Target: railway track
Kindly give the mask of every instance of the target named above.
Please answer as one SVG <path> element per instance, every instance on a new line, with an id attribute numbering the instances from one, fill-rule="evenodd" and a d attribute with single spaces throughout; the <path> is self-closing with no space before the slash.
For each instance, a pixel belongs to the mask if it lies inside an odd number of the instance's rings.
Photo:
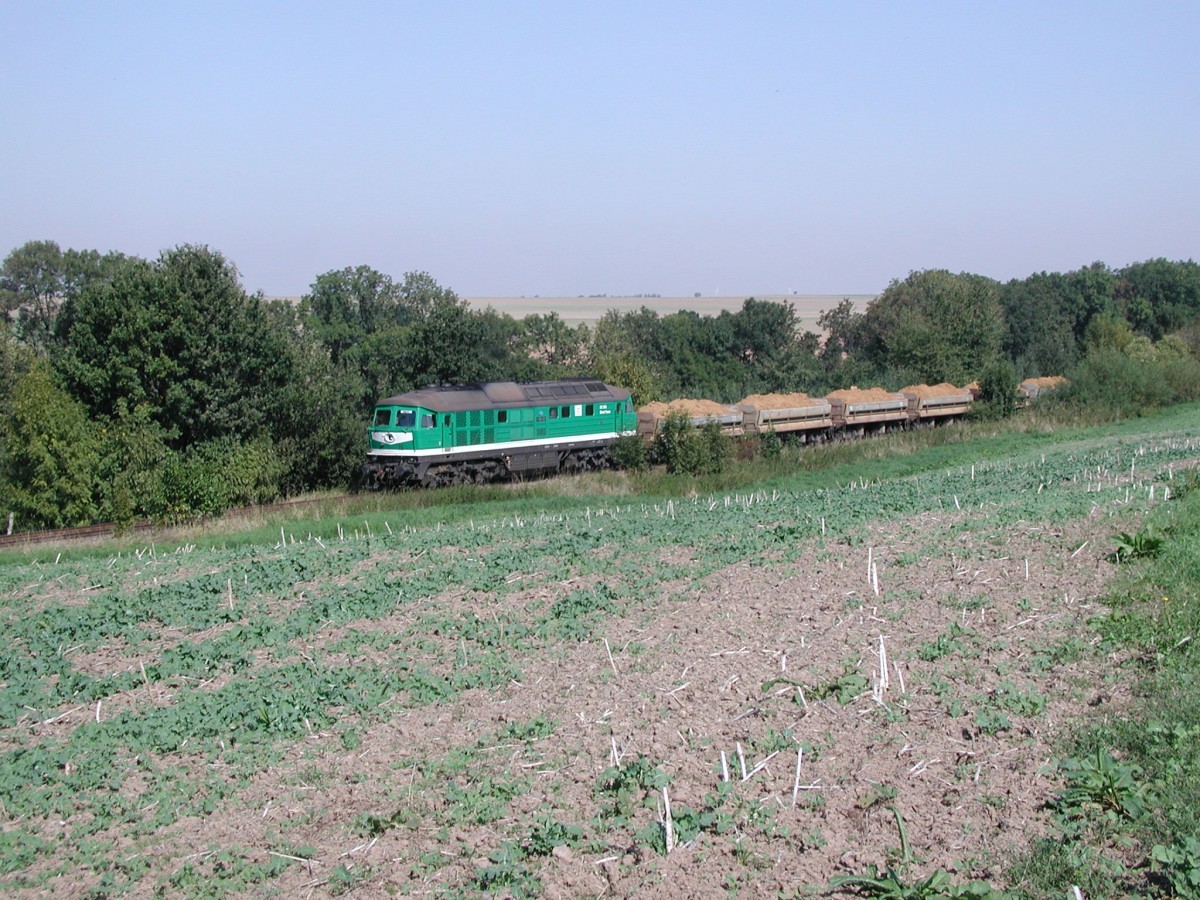
<path id="1" fill-rule="evenodd" d="M 58 529 L 51 529 L 5 535 L 0 536 L 0 548 L 7 547 L 31 545 L 59 541 L 68 542 L 114 536 L 117 532 L 117 527 L 111 523 Z M 127 527 L 126 532 L 136 532 L 154 527 L 148 522 L 137 522 Z"/>
<path id="2" fill-rule="evenodd" d="M 172 527 L 145 520 L 140 520 L 122 528 L 110 523 L 0 535 L 0 548 L 19 547 L 56 542 L 72 542 L 148 532 L 167 530 Z M 220 519 L 235 519 L 299 508 L 320 503 L 326 503 L 339 498 L 326 496 L 317 498 L 287 501 L 271 504 L 230 509 L 221 515 Z"/>

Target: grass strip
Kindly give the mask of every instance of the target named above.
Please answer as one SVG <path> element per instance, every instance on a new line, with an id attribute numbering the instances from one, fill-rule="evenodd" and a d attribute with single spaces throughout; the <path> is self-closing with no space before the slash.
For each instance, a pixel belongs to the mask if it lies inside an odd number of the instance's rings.
<path id="1" fill-rule="evenodd" d="M 1133 701 L 1108 709 L 1071 735 L 1060 766 L 1065 786 L 1052 808 L 1061 835 L 1035 843 L 1010 871 L 1015 890 L 1034 897 L 1061 896 L 1077 884 L 1086 896 L 1155 896 L 1200 897 L 1200 753 L 1200 496 L 1194 477 L 1175 479 L 1177 500 L 1153 511 L 1138 533 L 1162 538 L 1145 542 L 1147 553 L 1126 563 L 1128 570 L 1105 601 L 1113 611 L 1098 625 L 1104 640 L 1098 651 L 1117 661 L 1111 677 L 1114 681 L 1133 682 Z M 1123 545 L 1114 535 L 1114 554 Z"/>

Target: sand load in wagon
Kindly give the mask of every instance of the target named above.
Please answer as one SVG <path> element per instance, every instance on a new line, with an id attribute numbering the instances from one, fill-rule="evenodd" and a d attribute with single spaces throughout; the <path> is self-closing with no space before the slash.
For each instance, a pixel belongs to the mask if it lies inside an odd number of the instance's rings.
<path id="1" fill-rule="evenodd" d="M 973 400 L 973 396 L 967 387 L 960 388 L 950 383 L 941 383 L 936 385 L 919 384 L 902 388 L 900 392 L 907 398 L 910 418 L 915 422 L 942 419 L 964 415 L 970 411 Z"/>
<path id="2" fill-rule="evenodd" d="M 851 428 L 869 425 L 885 427 L 888 422 L 905 423 L 908 419 L 908 398 L 897 392 L 890 392 L 880 388 L 861 389 L 854 387 L 832 392 L 827 398 L 832 408 L 831 413 L 834 424 L 839 427 Z"/>
<path id="3" fill-rule="evenodd" d="M 715 423 L 725 435 L 737 436 L 743 434 L 743 413 L 740 409 L 723 405 L 712 401 L 697 399 L 676 399 L 668 403 L 660 402 L 649 403 L 638 410 L 637 429 L 639 434 L 653 436 L 659 432 L 667 416 L 671 413 L 681 413 L 687 416 L 689 426 L 699 428 Z"/>
<path id="4" fill-rule="evenodd" d="M 1059 388 L 1067 383 L 1067 379 L 1062 376 L 1046 376 L 1042 377 L 1025 379 L 1018 387 L 1018 396 L 1027 401 L 1035 399 L 1043 393 Z"/>
<path id="5" fill-rule="evenodd" d="M 827 399 L 810 397 L 802 392 L 782 394 L 753 394 L 742 399 L 737 405 L 743 414 L 743 427 L 746 433 L 763 433 L 771 431 L 783 433 L 833 428 L 832 405 Z"/>

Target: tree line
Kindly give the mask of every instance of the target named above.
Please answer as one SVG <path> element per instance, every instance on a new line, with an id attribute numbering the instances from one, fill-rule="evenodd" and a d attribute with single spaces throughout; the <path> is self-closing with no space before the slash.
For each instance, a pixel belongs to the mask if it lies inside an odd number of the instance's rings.
<path id="1" fill-rule="evenodd" d="M 0 292 L 6 314 L 0 321 L 0 515 L 11 514 L 17 530 L 144 518 L 176 522 L 318 489 L 354 486 L 366 449 L 366 423 L 375 400 L 427 384 L 510 379 L 521 381 L 588 375 L 631 389 L 637 403 L 688 396 L 733 402 L 751 393 L 804 391 L 819 396 L 839 387 L 981 380 L 1003 398 L 1019 377 L 1066 373 L 1079 400 L 1124 411 L 1200 396 L 1200 265 L 1156 259 L 1114 270 L 1099 262 L 1068 273 L 1039 273 L 1006 283 L 971 274 L 926 269 L 895 280 L 861 312 L 848 299 L 819 317 L 820 334 L 803 330 L 791 304 L 747 299 L 740 310 L 706 318 L 693 312 L 611 311 L 592 327 L 567 325 L 556 313 L 516 319 L 492 308 L 476 309 L 423 271 L 394 278 L 363 264 L 318 275 L 297 305 L 246 292 L 235 265 L 211 247 L 182 244 L 151 260 L 33 240 L 11 251 L 0 266 Z"/>

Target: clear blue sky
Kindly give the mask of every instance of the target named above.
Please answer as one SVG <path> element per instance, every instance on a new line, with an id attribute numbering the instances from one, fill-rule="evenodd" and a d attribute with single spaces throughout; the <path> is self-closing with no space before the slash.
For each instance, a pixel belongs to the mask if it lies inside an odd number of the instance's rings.
<path id="1" fill-rule="evenodd" d="M 0 122 L 0 256 L 30 239 L 152 257 L 178 243 L 206 243 L 236 262 L 248 290 L 296 296 L 327 270 L 364 263 L 394 276 L 421 269 L 463 296 L 614 294 L 873 293 L 914 269 L 944 268 L 1006 279 L 1104 261 L 1115 267 L 1150 257 L 1197 258 L 1200 239 L 1200 2 L 604 2 L 37 2 L 0 4 Z"/>

